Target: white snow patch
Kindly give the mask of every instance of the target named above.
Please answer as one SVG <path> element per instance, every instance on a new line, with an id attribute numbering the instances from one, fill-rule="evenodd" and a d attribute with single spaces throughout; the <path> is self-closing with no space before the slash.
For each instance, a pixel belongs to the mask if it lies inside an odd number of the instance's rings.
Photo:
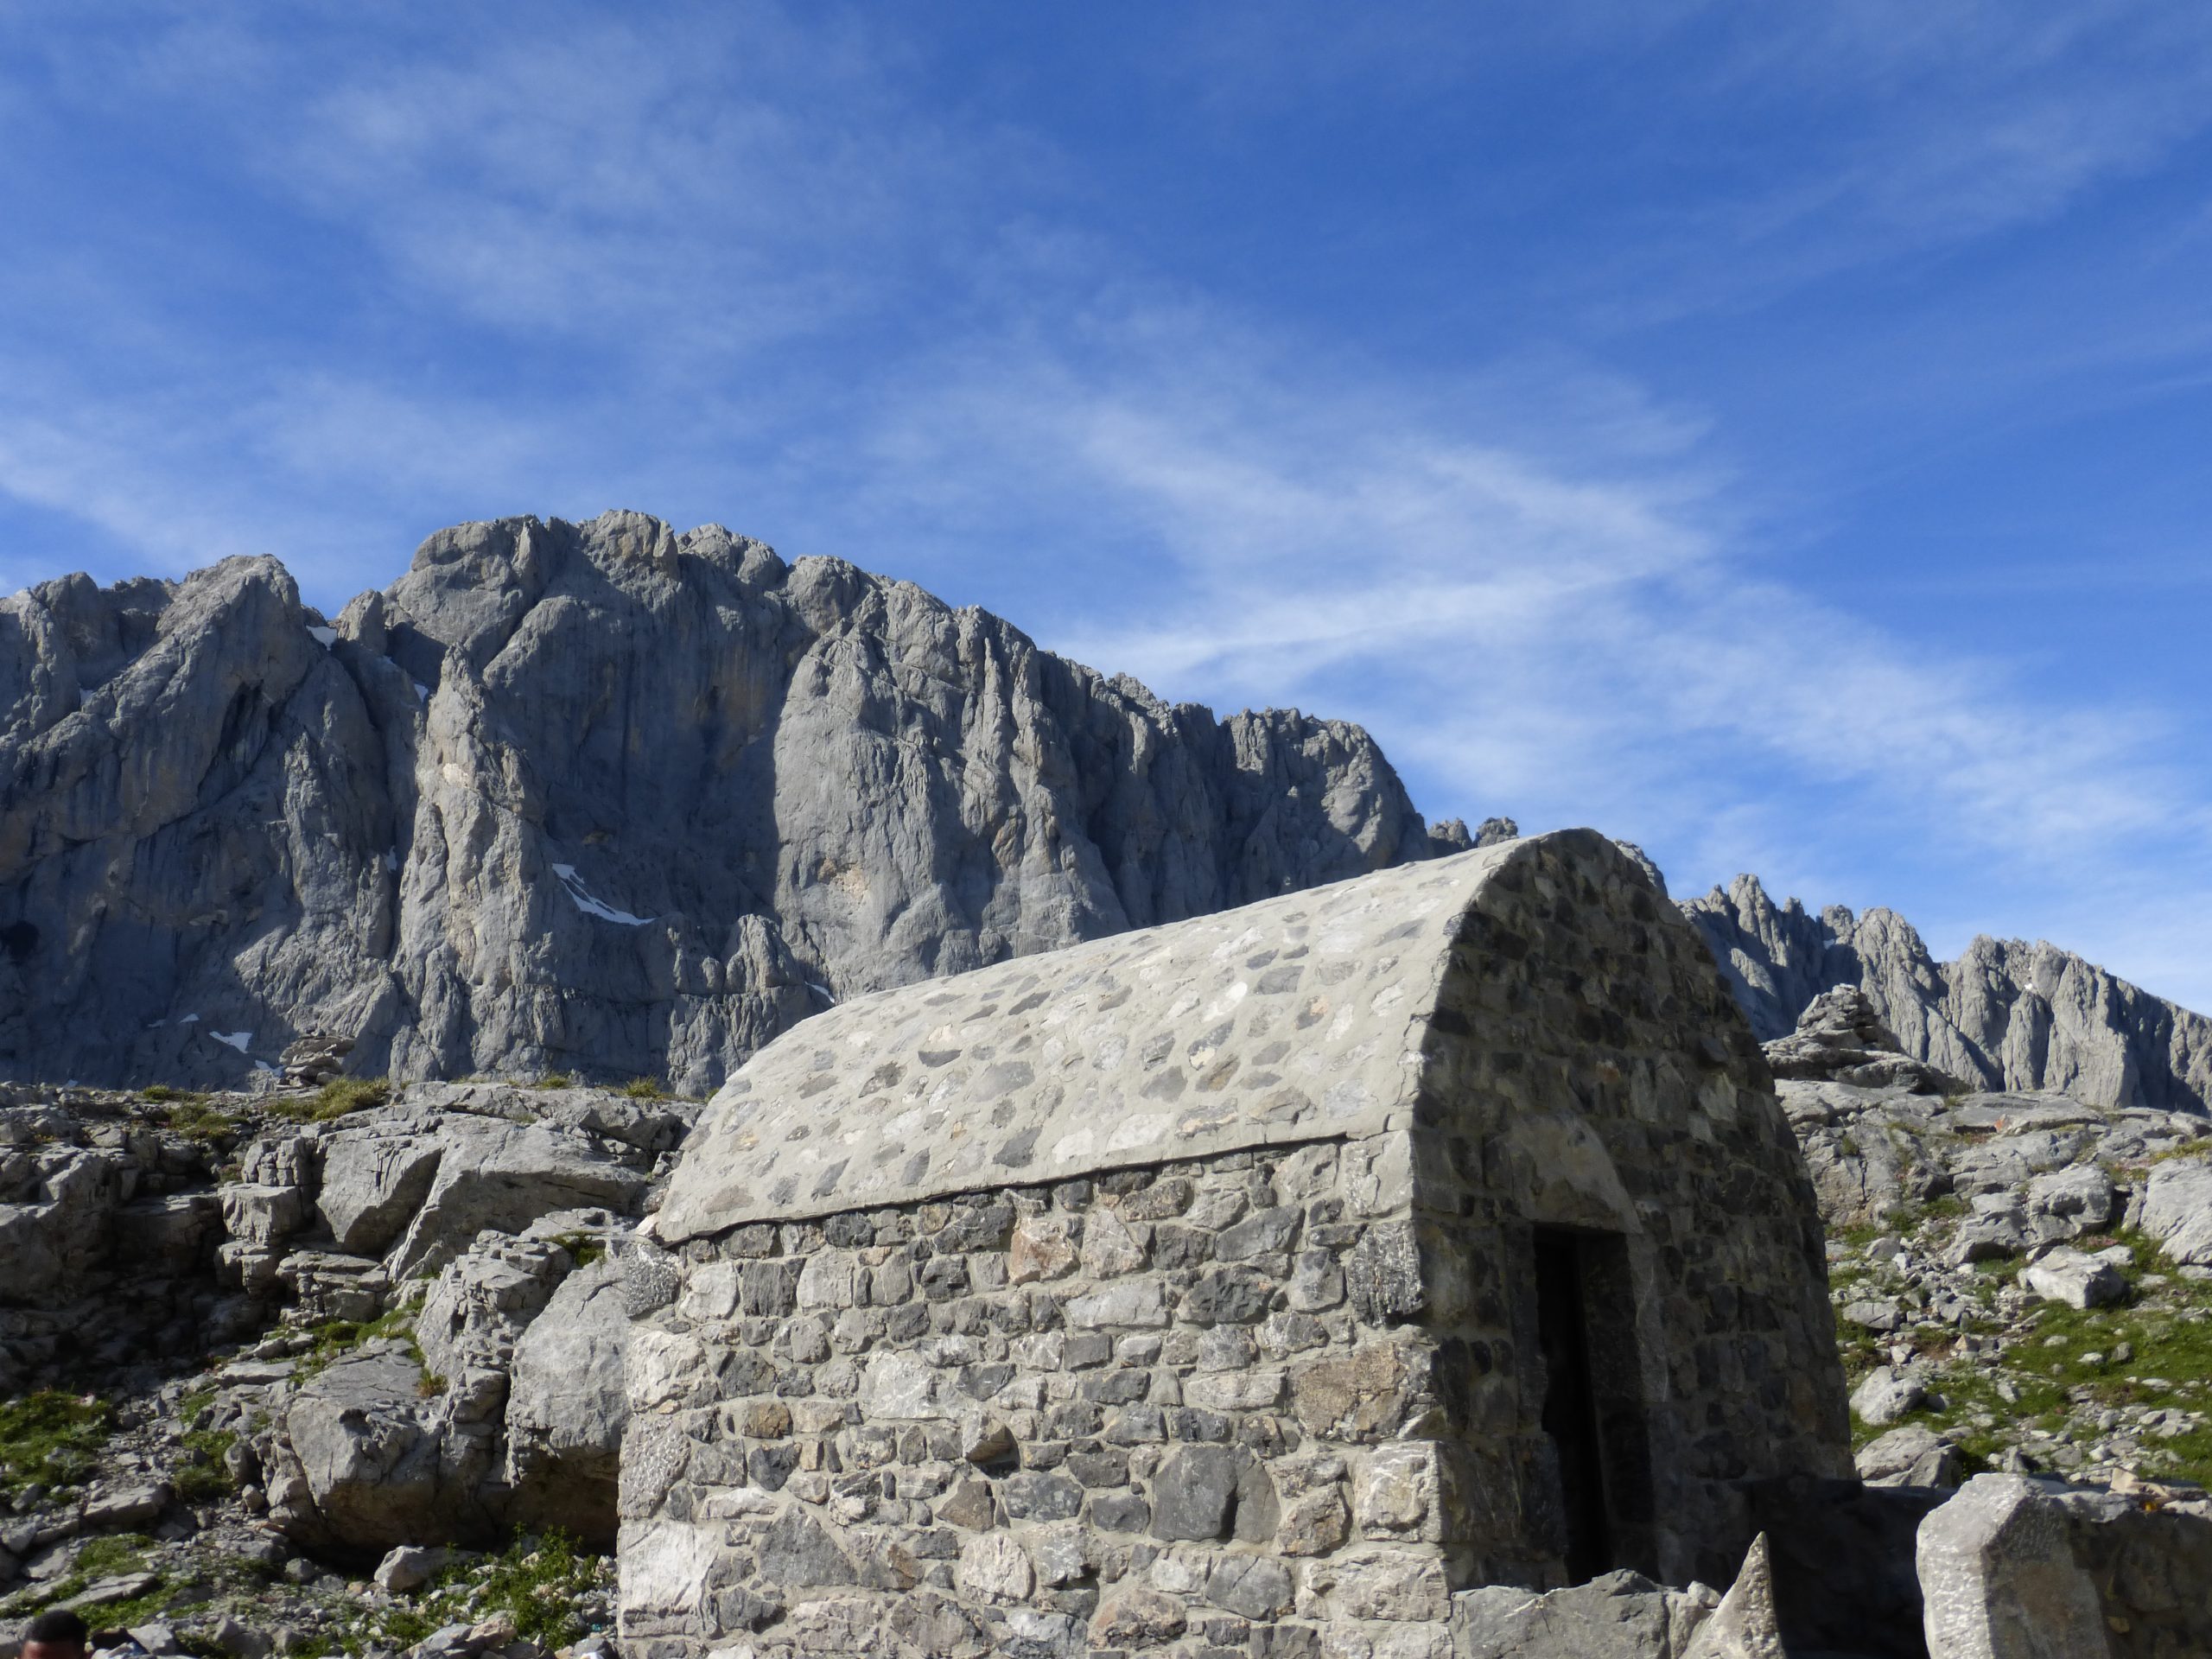
<path id="1" fill-rule="evenodd" d="M 387 851 L 384 856 L 384 865 L 388 872 L 395 873 L 399 869 L 400 862 L 398 853 L 395 849 Z"/>
<path id="2" fill-rule="evenodd" d="M 307 632 L 327 649 L 334 645 L 337 636 L 335 629 L 328 626 L 309 626 Z"/>
<path id="3" fill-rule="evenodd" d="M 584 913 L 621 925 L 633 926 L 648 925 L 656 918 L 639 916 L 610 906 L 592 895 L 582 882 L 574 866 L 556 863 L 551 867 L 577 908 Z"/>
<path id="4" fill-rule="evenodd" d="M 826 986 L 812 982 L 806 982 L 807 988 L 817 994 L 829 1005 L 836 1006 L 836 999 Z"/>
<path id="5" fill-rule="evenodd" d="M 229 1033 L 213 1032 L 209 1033 L 213 1039 L 231 1046 L 242 1054 L 246 1054 L 250 1045 L 251 1035 L 249 1032 L 243 1031 Z"/>
<path id="6" fill-rule="evenodd" d="M 166 1019 L 155 1020 L 146 1029 L 159 1029 L 165 1027 L 168 1022 Z"/>
<path id="7" fill-rule="evenodd" d="M 181 1017 L 179 1022 L 181 1025 L 188 1025 L 199 1022 L 200 1018 L 196 1013 Z"/>
<path id="8" fill-rule="evenodd" d="M 412 683 L 419 701 L 426 704 L 431 694 L 429 687 L 418 681 Z"/>
<path id="9" fill-rule="evenodd" d="M 255 1061 L 255 1069 L 259 1072 L 273 1075 L 276 1075 L 276 1068 L 268 1063 L 261 1061 Z"/>

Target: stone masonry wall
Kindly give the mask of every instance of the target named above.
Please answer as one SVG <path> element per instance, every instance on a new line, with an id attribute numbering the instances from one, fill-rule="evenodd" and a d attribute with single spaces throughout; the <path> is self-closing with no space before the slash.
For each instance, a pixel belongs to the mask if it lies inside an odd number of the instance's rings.
<path id="1" fill-rule="evenodd" d="M 1751 1539 L 1741 1482 L 1847 1468 L 1847 1427 L 1814 1198 L 1758 1049 L 1696 937 L 1602 838 L 1571 831 L 1421 874 L 1393 873 L 1138 941 L 1132 961 L 1087 946 L 1027 990 L 1000 969 L 851 1009 L 804 1046 L 773 1048 L 710 1108 L 657 1221 L 671 1245 L 628 1244 L 630 1413 L 621 1469 L 623 1620 L 634 1659 L 685 1659 L 706 1648 L 766 1656 L 1161 1654 L 1331 1659 L 1444 1659 L 1453 1593 L 1474 1585 L 1564 1582 L 1572 1530 L 1548 1402 L 1538 1262 L 1562 1306 L 1583 1300 L 1605 1536 L 1579 1549 L 1590 1562 L 1726 1582 Z M 1358 1077 L 1361 1106 L 1334 1125 L 1211 1090 L 1230 1076 L 1271 1089 L 1300 1065 L 1300 1097 Z M 1002 1149 L 970 1194 L 899 1191 L 907 1157 L 955 1163 L 977 1147 Z M 829 1214 L 777 1214 L 812 1167 L 817 1205 L 861 1170 L 882 1196 Z M 1079 1151 L 1098 1162 L 1012 1184 L 1047 1143 L 1064 1166 Z M 1273 996 L 1269 973 L 1312 953 L 1313 983 Z M 1233 1144 L 1189 1146 L 1192 1123 Z"/>
<path id="2" fill-rule="evenodd" d="M 1535 1330 L 1534 1233 L 1540 1224 L 1618 1241 L 1619 1269 L 1585 1285 L 1593 1325 L 1616 1333 L 1605 1427 L 1614 1460 L 1648 1471 L 1649 1486 L 1618 1494 L 1614 1560 L 1676 1584 L 1732 1581 L 1752 1530 L 1740 1483 L 1777 1474 L 1847 1472 L 1848 1418 L 1830 1330 L 1821 1233 L 1814 1197 L 1759 1055 L 1696 940 L 1647 896 L 1592 893 L 1589 866 L 1548 857 L 1503 869 L 1465 920 L 1431 1022 L 1416 1116 L 1414 1240 L 1447 1422 L 1440 1436 L 1463 1498 L 1452 1578 L 1459 1584 L 1552 1582 L 1565 1547 L 1554 1451 L 1538 1419 L 1546 1387 Z"/>
<path id="3" fill-rule="evenodd" d="M 657 1294 L 671 1299 L 632 1329 L 630 1423 L 621 1477 L 624 1631 L 639 1659 L 695 1653 L 750 1630 L 760 1654 L 1071 1654 L 1139 1648 L 1178 1653 L 1320 1654 L 1414 1656 L 1443 1655 L 1449 1592 L 1432 1344 L 1405 1316 L 1422 1300 L 1405 1240 L 1412 1169 L 1408 1136 L 1244 1154 L 796 1224 L 754 1224 L 686 1246 Z M 632 1284 L 654 1278 L 652 1263 L 633 1261 Z"/>

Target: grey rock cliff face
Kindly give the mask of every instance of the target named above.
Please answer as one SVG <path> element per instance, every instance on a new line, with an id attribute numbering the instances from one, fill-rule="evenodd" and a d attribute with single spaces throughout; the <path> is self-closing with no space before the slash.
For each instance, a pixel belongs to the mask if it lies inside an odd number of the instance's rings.
<path id="1" fill-rule="evenodd" d="M 1904 1053 L 1978 1090 L 2059 1090 L 2091 1104 L 2202 1112 L 2212 1109 L 2212 1020 L 2169 1003 L 2054 945 L 1976 938 L 1956 962 L 1937 963 L 1909 922 L 1882 907 L 1858 915 L 1839 906 L 1811 914 L 1795 899 L 1777 906 L 1753 875 L 1740 875 L 1730 887 L 1685 902 L 1682 908 L 1704 935 L 1761 1039 L 1784 1039 L 1815 999 L 1841 986 L 1859 985 Z"/>
<path id="2" fill-rule="evenodd" d="M 826 558 L 793 563 L 715 526 L 681 534 L 643 515 L 613 512 L 586 524 L 521 519 L 464 525 L 431 537 L 402 579 L 324 624 L 274 559 L 232 558 L 177 583 L 62 579 L 0 602 L 0 1076 L 236 1083 L 308 1031 L 359 1034 L 350 1070 L 406 1077 L 574 1069 L 709 1089 L 755 1047 L 830 1001 L 1429 856 L 1428 831 L 1375 742 L 1357 728 L 1273 710 L 1222 720 L 1045 653 L 1007 623 Z"/>

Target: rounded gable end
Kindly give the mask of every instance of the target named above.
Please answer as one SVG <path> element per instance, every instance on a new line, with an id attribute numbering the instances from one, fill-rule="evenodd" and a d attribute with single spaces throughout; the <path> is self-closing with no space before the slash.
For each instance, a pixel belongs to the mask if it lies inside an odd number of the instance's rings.
<path id="1" fill-rule="evenodd" d="M 675 1173 L 655 1230 L 671 1243 L 761 1220 L 799 1219 L 992 1187 L 1067 1180 L 1119 1167 L 1407 1128 L 1412 1123 L 1442 988 L 1482 894 L 1494 885 L 1572 906 L 1566 887 L 1656 918 L 1648 884 L 1634 863 L 1596 831 L 1571 830 L 1500 844 L 858 999 L 811 1018 L 754 1056 L 715 1096 Z"/>

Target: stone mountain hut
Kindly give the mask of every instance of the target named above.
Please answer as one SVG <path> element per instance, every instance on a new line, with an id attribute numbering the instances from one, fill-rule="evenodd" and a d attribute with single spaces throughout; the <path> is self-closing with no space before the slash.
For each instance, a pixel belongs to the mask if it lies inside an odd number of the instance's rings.
<path id="1" fill-rule="evenodd" d="M 1812 1193 L 1755 1041 L 1699 938 L 1630 858 L 1593 831 L 1516 842 L 858 1000 L 813 1018 L 757 1055 L 715 1098 L 631 1261 L 630 1422 L 621 1458 L 621 1627 L 639 1659 L 700 1653 L 1053 1656 L 1124 1651 L 1414 1659 L 1447 1654 L 1453 1592 L 1491 1583 L 1550 1586 L 1625 1566 L 1673 1582 L 1730 1580 L 1747 1544 L 1746 1482 L 1848 1471 L 1847 1422 Z"/>

